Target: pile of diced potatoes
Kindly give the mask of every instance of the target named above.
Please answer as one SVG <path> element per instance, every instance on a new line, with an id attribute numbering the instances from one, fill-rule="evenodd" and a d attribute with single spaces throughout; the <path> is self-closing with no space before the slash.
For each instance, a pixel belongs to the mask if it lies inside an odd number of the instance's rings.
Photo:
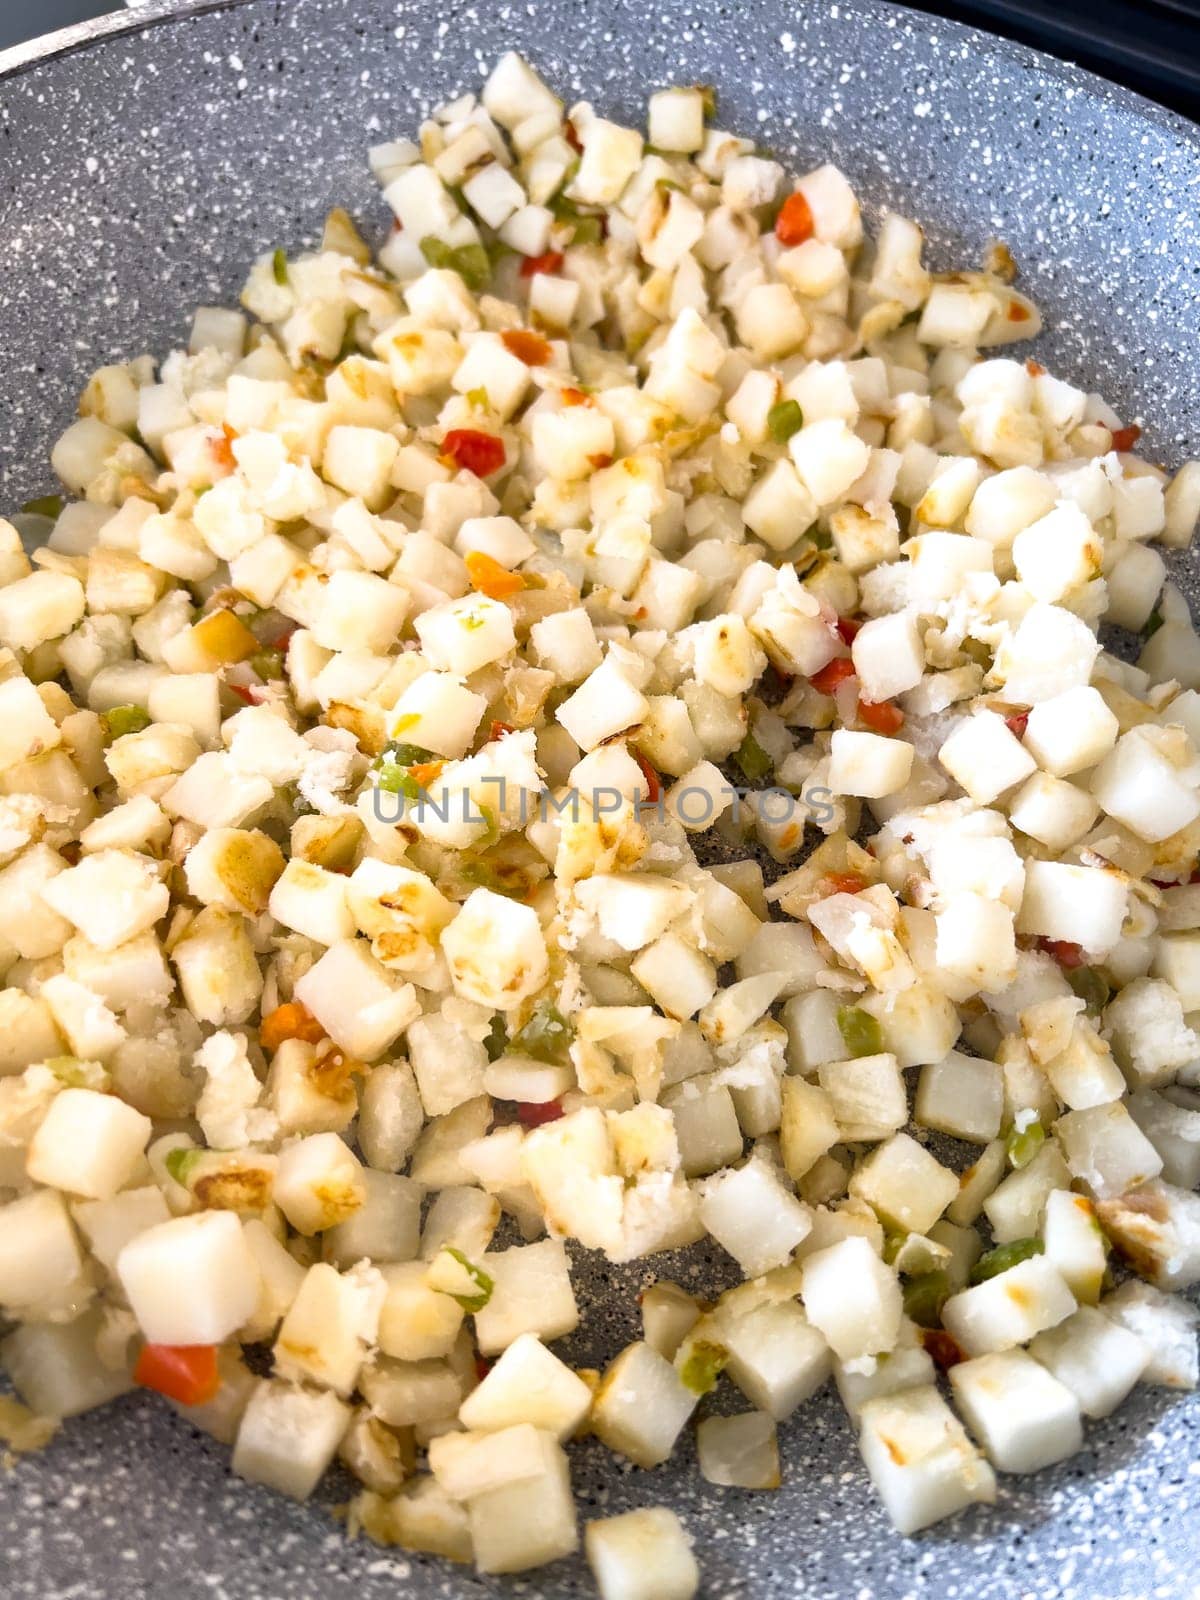
<path id="1" fill-rule="evenodd" d="M 199 310 L 187 348 L 100 369 L 52 458 L 69 498 L 33 501 L 0 531 L 0 1359 L 21 1405 L 4 1402 L 0 1427 L 25 1440 L 124 1394 L 166 1358 L 213 1377 L 182 1412 L 230 1446 L 235 1473 L 304 1500 L 337 1459 L 359 1480 L 347 1521 L 382 1542 L 507 1574 L 569 1556 L 581 1543 L 571 1484 L 571 1443 L 588 1434 L 635 1467 L 643 1509 L 589 1522 L 581 1539 L 603 1600 L 688 1600 L 700 1580 L 689 1537 L 652 1476 L 690 1428 L 709 1484 L 769 1492 L 785 1477 L 775 1430 L 832 1377 L 880 1500 L 903 1534 L 997 1495 L 997 1477 L 1059 1462 L 1139 1384 L 1196 1387 L 1195 1314 L 1179 1292 L 1200 1279 L 1200 648 L 1160 549 L 1186 549 L 1200 514 L 1200 462 L 1169 473 L 1134 452 L 1139 429 L 1035 361 L 991 353 L 1041 329 L 1002 245 L 977 272 L 931 273 L 916 223 L 887 214 L 869 239 L 851 186 L 830 164 L 793 180 L 775 159 L 715 125 L 711 90 L 674 86 L 651 96 L 648 137 L 559 99 L 511 54 L 472 92 L 370 158 L 396 222 L 376 259 L 345 212 L 331 213 L 318 250 L 257 260 L 238 309 Z M 643 1336 L 595 1372 L 570 1361 L 581 1251 L 644 1265 Z M 653 1257 L 710 1238 L 728 1260 L 704 1301 L 657 1273 Z M 1136 665 L 1105 648 L 1104 623 L 1143 637 Z"/>

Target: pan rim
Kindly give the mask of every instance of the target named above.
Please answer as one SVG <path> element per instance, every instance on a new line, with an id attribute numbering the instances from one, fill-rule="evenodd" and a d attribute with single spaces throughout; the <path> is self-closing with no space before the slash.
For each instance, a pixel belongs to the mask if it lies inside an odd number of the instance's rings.
<path id="1" fill-rule="evenodd" d="M 1154 124 L 1200 154 L 1200 123 L 1071 61 L 989 31 L 888 0 L 849 0 L 849 8 L 886 22 L 893 18 L 922 33 L 948 35 L 962 44 L 976 43 L 1022 67 L 1037 69 L 1076 90 Z M 143 0 L 140 4 L 54 31 L 0 51 L 0 85 L 114 39 L 131 37 L 204 15 L 268 4 L 273 0 Z"/>

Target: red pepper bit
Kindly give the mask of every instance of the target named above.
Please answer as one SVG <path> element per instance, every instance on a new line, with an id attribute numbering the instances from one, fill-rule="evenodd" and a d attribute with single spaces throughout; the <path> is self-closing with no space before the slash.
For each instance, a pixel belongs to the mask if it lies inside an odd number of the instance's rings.
<path id="1" fill-rule="evenodd" d="M 1029 712 L 1020 712 L 1005 717 L 1005 724 L 1015 737 L 1020 740 L 1024 738 L 1029 718 Z"/>
<path id="2" fill-rule="evenodd" d="M 838 686 L 849 678 L 855 676 L 855 668 L 852 660 L 848 657 L 839 657 L 831 661 L 817 672 L 810 676 L 810 683 L 817 692 L 831 696 Z"/>
<path id="3" fill-rule="evenodd" d="M 451 429 L 442 440 L 441 454 L 455 465 L 482 478 L 492 474 L 504 466 L 507 457 L 503 441 L 497 436 L 473 429 Z"/>
<path id="4" fill-rule="evenodd" d="M 838 635 L 847 646 L 851 645 L 863 625 L 861 621 L 848 617 L 839 617 L 836 626 Z"/>
<path id="5" fill-rule="evenodd" d="M 551 250 L 537 256 L 525 257 L 518 272 L 521 278 L 528 279 L 538 274 L 553 275 L 560 273 L 564 263 L 564 256 L 562 252 Z"/>
<path id="6" fill-rule="evenodd" d="M 1039 937 L 1036 942 L 1039 949 L 1053 958 L 1060 966 L 1070 969 L 1077 968 L 1086 964 L 1086 954 L 1082 946 L 1077 943 Z"/>
<path id="7" fill-rule="evenodd" d="M 492 742 L 516 731 L 512 724 L 499 720 L 492 720 L 489 731 L 488 742 Z"/>
<path id="8" fill-rule="evenodd" d="M 475 1356 L 475 1370 L 477 1382 L 482 1383 L 492 1369 L 493 1363 L 481 1356 Z"/>
<path id="9" fill-rule="evenodd" d="M 518 1102 L 517 1107 L 518 1120 L 525 1128 L 535 1128 L 564 1117 L 565 1113 L 560 1101 L 554 1100 L 544 1103 L 536 1103 Z"/>
<path id="10" fill-rule="evenodd" d="M 1025 362 L 1025 368 L 1028 374 L 1032 377 L 1037 377 L 1045 374 L 1048 369 L 1038 361 L 1032 358 L 1027 358 Z"/>
<path id="11" fill-rule="evenodd" d="M 965 1354 L 951 1335 L 942 1329 L 921 1329 L 921 1337 L 923 1346 L 937 1367 L 943 1372 L 966 1359 Z"/>
<path id="12" fill-rule="evenodd" d="M 1112 445 L 1114 450 L 1121 453 L 1132 451 L 1142 433 L 1141 427 L 1137 425 L 1129 425 L 1124 427 L 1112 430 Z"/>
<path id="13" fill-rule="evenodd" d="M 873 702 L 863 699 L 860 695 L 857 708 L 859 718 L 877 733 L 889 736 L 898 732 L 904 726 L 904 713 L 890 701 Z"/>

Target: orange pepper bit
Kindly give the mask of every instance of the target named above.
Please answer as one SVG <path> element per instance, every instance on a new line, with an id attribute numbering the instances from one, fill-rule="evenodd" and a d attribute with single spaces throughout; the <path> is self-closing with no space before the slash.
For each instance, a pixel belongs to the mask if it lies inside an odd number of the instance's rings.
<path id="1" fill-rule="evenodd" d="M 280 1005 L 263 1017 L 260 1027 L 260 1043 L 265 1053 L 274 1054 L 283 1042 L 289 1039 L 298 1039 L 315 1045 L 327 1036 L 325 1030 L 303 1004 L 297 1001 L 291 1001 Z"/>
<path id="2" fill-rule="evenodd" d="M 525 579 L 518 573 L 509 571 L 486 552 L 475 550 L 467 553 L 464 560 L 472 587 L 477 591 L 492 599 L 503 600 L 526 589 Z"/>
<path id="3" fill-rule="evenodd" d="M 544 366 L 550 361 L 552 354 L 552 347 L 546 339 L 537 333 L 522 329 L 512 329 L 501 332 L 501 340 L 507 350 L 526 365 L 532 367 Z"/>

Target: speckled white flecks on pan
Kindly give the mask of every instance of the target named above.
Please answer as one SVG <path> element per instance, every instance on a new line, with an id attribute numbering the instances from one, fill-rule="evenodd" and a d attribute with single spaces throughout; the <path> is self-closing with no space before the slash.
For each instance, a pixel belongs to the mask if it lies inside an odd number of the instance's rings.
<path id="1" fill-rule="evenodd" d="M 269 0 L 211 5 L 168 25 L 153 4 L 118 32 L 0 82 L 0 513 L 50 486 L 46 456 L 86 377 L 101 362 L 182 341 L 193 305 L 233 296 L 256 252 L 311 241 L 335 201 L 382 228 L 386 218 L 364 163 L 367 144 L 412 130 L 432 102 L 478 82 L 498 53 L 519 46 L 565 97 L 588 95 L 606 112 L 640 119 L 647 90 L 664 82 L 713 82 L 720 93 L 720 122 L 797 162 L 838 161 L 874 209 L 890 204 L 928 224 L 937 263 L 973 264 L 990 235 L 1005 237 L 1048 316 L 1047 361 L 1145 423 L 1152 453 L 1172 464 L 1195 450 L 1200 418 L 1197 294 L 1200 287 L 1200 136 L 1177 119 L 1025 50 L 884 4 L 655 6 L 640 0 L 548 0 L 477 8 L 447 0 Z M 1182 1600 L 1197 1593 L 1200 1529 L 1200 1400 L 1148 1389 L 1088 1435 L 1087 1449 L 1060 1468 L 1003 1482 L 1000 1500 L 911 1541 L 894 1535 L 860 1468 L 850 1429 L 833 1395 L 818 1395 L 784 1429 L 785 1486 L 775 1495 L 714 1490 L 699 1479 L 690 1447 L 654 1474 L 627 1470 L 593 1441 L 573 1449 L 583 1517 L 661 1501 L 676 1506 L 698 1542 L 707 1600 L 901 1600 L 908 1595 L 950 1600 Z M 71 1423 L 47 1453 L 0 1475 L 0 1594 L 7 1600 L 389 1600 L 394 1597 L 591 1594 L 581 1561 L 546 1569 L 525 1582 L 486 1582 L 436 1561 L 345 1542 L 329 1511 L 340 1491 L 302 1509 L 229 1477 L 225 1452 L 145 1396 Z M 584 1321 L 569 1356 L 596 1365 L 636 1334 L 635 1289 L 656 1274 L 702 1289 L 725 1272 L 697 1257 L 580 1272 Z"/>

